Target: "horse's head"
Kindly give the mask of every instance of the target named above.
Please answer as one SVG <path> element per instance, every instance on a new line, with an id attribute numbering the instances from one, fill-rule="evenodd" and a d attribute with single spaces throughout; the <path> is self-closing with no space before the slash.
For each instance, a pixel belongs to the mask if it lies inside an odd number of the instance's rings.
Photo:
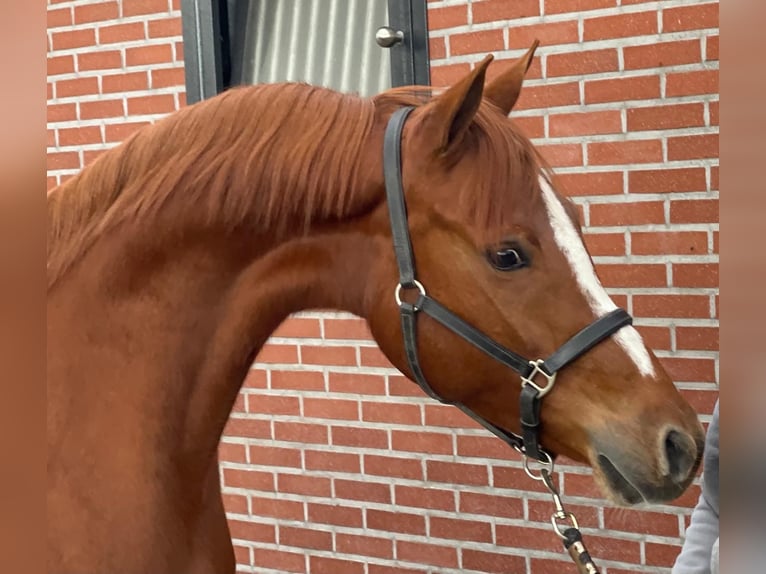
<path id="1" fill-rule="evenodd" d="M 507 117 L 516 101 L 535 48 L 491 82 L 484 82 L 490 57 L 449 89 L 415 107 L 404 125 L 401 141 L 401 170 L 417 278 L 433 299 L 508 349 L 530 359 L 547 358 L 575 334 L 616 308 L 599 282 L 582 239 L 577 208 L 556 193 L 553 180 L 529 142 Z M 541 443 L 545 449 L 590 464 L 607 494 L 616 502 L 665 501 L 679 496 L 690 483 L 699 463 L 704 436 L 695 412 L 681 396 L 666 372 L 633 326 L 624 326 L 559 370 L 555 385 L 541 401 Z M 470 344 L 422 312 L 417 319 L 418 358 L 426 381 L 443 400 L 462 404 L 501 429 L 520 433 L 520 375 Z M 380 250 L 367 298 L 367 314 L 373 334 L 383 351 L 398 368 L 414 377 L 407 357 L 393 291 L 399 281 L 388 213 L 383 205 L 372 217 L 380 234 Z M 378 97 L 377 105 L 382 125 L 410 96 L 397 91 Z M 412 302 L 415 290 L 402 296 Z"/>

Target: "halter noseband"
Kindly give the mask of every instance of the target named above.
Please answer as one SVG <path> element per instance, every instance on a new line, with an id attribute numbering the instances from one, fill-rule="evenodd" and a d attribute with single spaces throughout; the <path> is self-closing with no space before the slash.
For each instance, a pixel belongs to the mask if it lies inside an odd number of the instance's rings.
<path id="1" fill-rule="evenodd" d="M 410 369 L 418 385 L 432 398 L 455 406 L 521 453 L 538 460 L 550 460 L 550 456 L 539 445 L 540 409 L 541 400 L 553 387 L 559 370 L 623 327 L 632 324 L 632 318 L 626 311 L 618 308 L 598 319 L 573 336 L 548 358 L 531 361 L 504 347 L 460 318 L 427 294 L 424 286 L 416 279 L 413 252 L 409 233 L 401 170 L 401 137 L 404 124 L 413 107 L 404 107 L 396 111 L 390 119 L 385 132 L 383 155 L 384 175 L 393 241 L 400 277 L 395 293 L 395 298 L 400 310 L 402 328 L 405 350 Z M 422 311 L 491 357 L 514 370 L 521 377 L 520 412 L 522 436 L 518 436 L 494 425 L 464 405 L 443 400 L 427 382 L 419 363 L 416 330 L 416 314 Z M 401 299 L 401 290 L 414 290 L 418 292 L 416 302 L 410 303 Z"/>

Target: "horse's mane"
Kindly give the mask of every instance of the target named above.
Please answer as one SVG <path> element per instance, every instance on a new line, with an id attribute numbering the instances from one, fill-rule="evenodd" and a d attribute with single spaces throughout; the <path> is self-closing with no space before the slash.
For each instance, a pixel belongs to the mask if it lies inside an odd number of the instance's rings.
<path id="1" fill-rule="evenodd" d="M 104 231 L 129 220 L 138 221 L 158 215 L 171 199 L 177 200 L 173 208 L 195 216 L 201 223 L 217 221 L 233 227 L 242 223 L 276 229 L 290 219 L 302 219 L 307 228 L 314 219 L 341 218 L 350 211 L 360 175 L 362 149 L 372 129 L 376 106 L 393 108 L 403 105 L 420 105 L 432 96 L 429 88 L 394 89 L 373 98 L 362 98 L 300 83 L 239 87 L 184 109 L 138 131 L 124 143 L 103 153 L 96 161 L 48 195 L 48 281 L 49 289 Z M 480 227 L 496 229 L 502 227 L 509 212 L 510 190 L 536 188 L 539 159 L 531 144 L 518 130 L 503 128 L 490 118 L 488 104 L 483 104 L 469 133 L 471 147 L 486 168 L 478 171 L 469 189 L 461 190 L 455 200 Z"/>

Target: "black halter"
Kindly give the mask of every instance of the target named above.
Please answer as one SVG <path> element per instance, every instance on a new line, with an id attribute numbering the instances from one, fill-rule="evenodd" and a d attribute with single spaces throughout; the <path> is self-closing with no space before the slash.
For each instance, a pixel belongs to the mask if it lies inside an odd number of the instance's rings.
<path id="1" fill-rule="evenodd" d="M 400 309 L 404 343 L 409 366 L 416 382 L 432 398 L 446 403 L 427 382 L 420 366 L 417 349 L 416 320 L 417 313 L 422 311 L 491 357 L 514 370 L 521 378 L 520 409 L 522 436 L 518 436 L 496 426 L 460 403 L 453 404 L 511 446 L 530 457 L 539 460 L 550 458 L 539 446 L 540 401 L 552 388 L 559 370 L 623 327 L 632 324 L 632 318 L 625 310 L 617 309 L 600 318 L 573 336 L 548 358 L 531 361 L 504 347 L 454 314 L 434 299 L 428 296 L 424 287 L 416 278 L 413 253 L 409 234 L 401 171 L 401 136 L 403 127 L 412 107 L 398 109 L 390 118 L 385 134 L 383 156 L 385 182 L 394 247 L 400 275 L 399 284 L 396 288 L 395 297 Z M 417 290 L 418 296 L 413 304 L 401 299 L 401 290 Z M 539 374 L 545 380 L 543 385 L 534 382 Z"/>

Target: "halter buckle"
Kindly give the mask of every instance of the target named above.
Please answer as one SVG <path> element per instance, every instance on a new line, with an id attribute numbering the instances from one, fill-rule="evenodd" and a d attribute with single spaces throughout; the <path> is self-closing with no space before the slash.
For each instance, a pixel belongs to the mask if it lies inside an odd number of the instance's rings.
<path id="1" fill-rule="evenodd" d="M 546 395 L 552 388 L 556 379 L 556 372 L 550 375 L 541 367 L 544 363 L 543 358 L 528 362 L 534 368 L 527 377 L 521 376 L 522 386 L 529 385 L 537 390 L 540 398 Z M 534 379 L 537 374 L 541 374 L 546 379 L 546 383 L 543 387 L 535 383 Z"/>
<path id="2" fill-rule="evenodd" d="M 395 299 L 397 306 L 401 307 L 402 305 L 401 293 L 402 289 L 410 289 L 415 288 L 419 291 L 420 295 L 424 297 L 426 296 L 426 292 L 425 288 L 422 283 L 415 279 L 413 279 L 413 286 L 407 285 L 397 284 L 395 291 Z M 414 308 L 417 310 L 417 307 Z"/>

